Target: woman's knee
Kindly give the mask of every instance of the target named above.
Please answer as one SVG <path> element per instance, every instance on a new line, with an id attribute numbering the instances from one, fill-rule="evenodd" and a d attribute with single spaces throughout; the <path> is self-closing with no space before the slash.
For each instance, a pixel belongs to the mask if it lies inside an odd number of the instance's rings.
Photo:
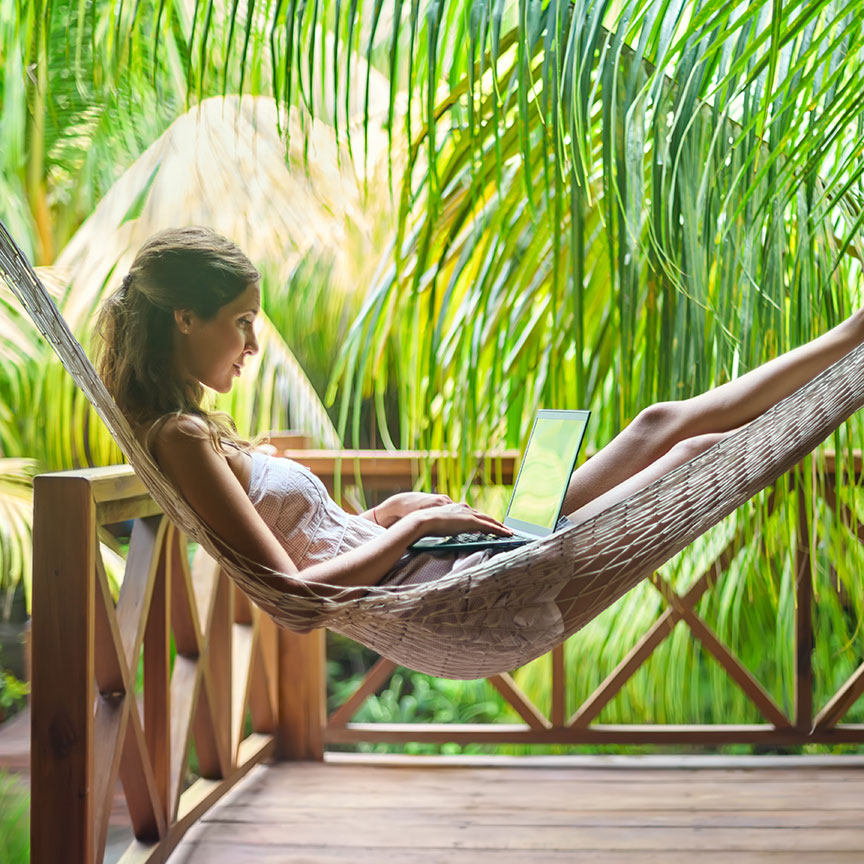
<path id="1" fill-rule="evenodd" d="M 685 410 L 682 406 L 684 403 L 673 401 L 659 402 L 648 406 L 639 413 L 629 426 L 632 430 L 647 438 L 653 439 L 666 436 L 676 436 L 682 427 L 685 416 Z"/>
<path id="2" fill-rule="evenodd" d="M 673 450 L 679 458 L 682 463 L 703 453 L 724 438 L 729 433 L 708 433 L 682 439 L 674 445 Z"/>

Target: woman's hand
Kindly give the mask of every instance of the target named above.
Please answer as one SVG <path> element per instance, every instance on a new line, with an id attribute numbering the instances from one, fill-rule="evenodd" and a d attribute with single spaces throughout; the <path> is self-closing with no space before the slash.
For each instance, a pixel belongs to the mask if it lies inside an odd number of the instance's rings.
<path id="1" fill-rule="evenodd" d="M 425 536 L 448 536 L 464 532 L 475 532 L 490 533 L 509 538 L 514 532 L 492 517 L 477 510 L 464 503 L 450 503 L 445 505 L 428 507 L 415 511 L 408 517 L 415 525 L 418 539 Z"/>
<path id="2" fill-rule="evenodd" d="M 384 527 L 388 527 L 411 512 L 454 503 L 449 496 L 441 494 L 432 494 L 420 492 L 406 492 L 393 495 L 374 508 L 374 516 L 372 511 L 368 511 L 363 515 Z"/>

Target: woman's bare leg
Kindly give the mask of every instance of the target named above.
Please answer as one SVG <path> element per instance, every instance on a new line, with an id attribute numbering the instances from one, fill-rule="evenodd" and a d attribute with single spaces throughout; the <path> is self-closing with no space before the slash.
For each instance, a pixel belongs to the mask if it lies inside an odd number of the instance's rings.
<path id="1" fill-rule="evenodd" d="M 708 449 L 731 432 L 719 432 L 700 435 L 677 442 L 664 454 L 649 465 L 567 515 L 570 520 L 577 523 L 588 519 L 617 502 L 623 500 L 644 487 Z"/>
<path id="2" fill-rule="evenodd" d="M 825 334 L 754 369 L 739 378 L 690 399 L 650 406 L 604 448 L 573 472 L 562 512 L 585 518 L 582 508 L 603 496 L 603 507 L 622 499 L 674 467 L 659 465 L 649 474 L 641 474 L 680 442 L 697 437 L 727 432 L 744 425 L 805 384 L 864 341 L 864 308 Z M 643 480 L 634 488 L 625 482 L 641 476 Z M 610 500 L 607 495 L 613 489 L 617 492 Z M 693 446 L 684 449 L 693 455 Z"/>

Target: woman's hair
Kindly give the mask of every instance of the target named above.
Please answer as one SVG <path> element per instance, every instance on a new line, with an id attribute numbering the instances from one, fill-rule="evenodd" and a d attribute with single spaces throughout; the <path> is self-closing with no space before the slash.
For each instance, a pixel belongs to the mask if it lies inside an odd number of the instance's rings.
<path id="1" fill-rule="evenodd" d="M 214 318 L 220 309 L 260 279 L 260 274 L 241 250 L 232 242 L 206 227 L 185 227 L 165 230 L 150 237 L 140 249 L 121 285 L 102 303 L 97 322 L 97 333 L 102 338 L 97 350 L 97 368 L 107 388 L 133 427 L 142 427 L 166 415 L 189 413 L 202 418 L 217 449 L 221 440 L 226 439 L 244 447 L 248 445 L 239 438 L 231 418 L 225 413 L 208 411 L 202 406 L 203 386 L 177 378 L 173 364 L 175 309 L 188 309 L 205 321 Z"/>

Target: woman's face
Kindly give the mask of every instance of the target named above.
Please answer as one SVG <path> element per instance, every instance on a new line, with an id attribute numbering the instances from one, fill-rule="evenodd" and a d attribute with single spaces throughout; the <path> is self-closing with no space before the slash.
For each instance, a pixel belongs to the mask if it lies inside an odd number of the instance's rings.
<path id="1" fill-rule="evenodd" d="M 259 351 L 254 328 L 255 320 L 260 308 L 260 289 L 258 283 L 252 283 L 233 300 L 221 307 L 216 316 L 208 320 L 202 319 L 189 310 L 176 309 L 174 315 L 177 328 L 175 335 L 175 362 L 178 373 L 183 380 L 195 380 L 220 393 L 229 393 L 235 378 L 239 376 L 246 359 Z"/>

